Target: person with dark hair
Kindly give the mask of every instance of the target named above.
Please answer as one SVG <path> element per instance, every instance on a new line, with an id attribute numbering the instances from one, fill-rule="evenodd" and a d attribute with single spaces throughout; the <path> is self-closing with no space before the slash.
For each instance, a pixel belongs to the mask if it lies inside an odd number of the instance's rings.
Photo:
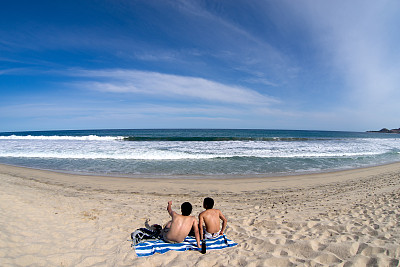
<path id="1" fill-rule="evenodd" d="M 183 204 L 182 202 L 181 208 L 181 212 L 183 216 L 189 216 L 191 214 L 192 210 L 192 205 L 188 202 L 184 202 Z"/>
<path id="2" fill-rule="evenodd" d="M 226 230 L 227 221 L 225 217 L 220 210 L 214 208 L 214 200 L 208 197 L 203 200 L 203 206 L 206 210 L 199 214 L 199 220 L 200 236 L 201 240 L 214 238 L 224 234 L 225 228 Z M 222 222 L 222 228 L 220 225 L 220 219 Z M 205 229 L 204 227 L 205 224 Z"/>
<path id="3" fill-rule="evenodd" d="M 200 240 L 197 220 L 194 216 L 190 216 L 192 210 L 192 206 L 189 202 L 185 202 L 181 205 L 181 209 L 182 215 L 179 214 L 172 210 L 172 201 L 168 201 L 167 211 L 173 219 L 167 223 L 164 228 L 162 232 L 162 236 L 165 241 L 171 243 L 182 243 L 193 227 L 193 229 L 197 243 L 198 248 L 201 248 L 200 244 Z"/>

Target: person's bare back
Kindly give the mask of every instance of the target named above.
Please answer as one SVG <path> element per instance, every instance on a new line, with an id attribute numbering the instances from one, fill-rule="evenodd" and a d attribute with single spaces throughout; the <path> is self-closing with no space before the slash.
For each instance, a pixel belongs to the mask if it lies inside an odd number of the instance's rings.
<path id="1" fill-rule="evenodd" d="M 198 247 L 200 248 L 200 242 L 198 229 L 197 222 L 196 218 L 193 216 L 189 216 L 192 208 L 190 203 L 186 202 L 182 204 L 182 215 L 178 214 L 172 210 L 172 201 L 169 201 L 167 209 L 169 213 L 172 218 L 172 220 L 167 223 L 164 228 L 163 233 L 163 237 L 165 241 L 172 243 L 179 243 L 183 241 L 189 233 L 192 228 L 193 228 L 195 235 Z M 188 209 L 190 205 L 190 211 Z"/>
<path id="2" fill-rule="evenodd" d="M 204 238 L 210 238 L 215 237 L 223 234 L 226 228 L 227 221 L 221 211 L 217 209 L 213 209 L 214 201 L 210 198 L 206 198 L 204 201 L 203 206 L 206 210 L 199 214 L 199 219 L 200 237 L 202 241 Z M 222 227 L 221 229 L 220 222 L 222 220 Z M 203 229 L 203 225 L 205 225 L 205 229 Z"/>

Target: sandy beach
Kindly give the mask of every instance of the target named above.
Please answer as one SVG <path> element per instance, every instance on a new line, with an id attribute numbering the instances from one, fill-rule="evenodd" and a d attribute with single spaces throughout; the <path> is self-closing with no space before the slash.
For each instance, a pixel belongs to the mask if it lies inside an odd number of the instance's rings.
<path id="1" fill-rule="evenodd" d="M 213 180 L 207 179 L 139 179 L 74 175 L 2 165 L 0 167 L 0 266 L 295 266 L 398 266 L 400 257 L 400 163 L 382 166 L 338 172 L 282 177 Z M 170 220 L 166 209 L 168 200 L 173 200 L 173 209 L 179 211 L 180 204 L 186 200 L 194 205 L 193 214 L 197 216 L 202 210 L 202 199 L 207 196 L 214 197 L 217 207 L 223 212 L 228 220 L 227 237 L 240 244 L 235 247 L 217 251 L 211 251 L 204 255 L 194 251 L 174 252 L 142 258 L 137 258 L 129 240 L 131 232 L 145 225 L 146 218 L 152 223 L 162 224 Z"/>

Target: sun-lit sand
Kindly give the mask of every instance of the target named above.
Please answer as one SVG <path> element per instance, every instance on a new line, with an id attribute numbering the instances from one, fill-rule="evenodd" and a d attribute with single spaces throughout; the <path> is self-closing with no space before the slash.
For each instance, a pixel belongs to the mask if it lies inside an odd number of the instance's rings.
<path id="1" fill-rule="evenodd" d="M 400 163 L 377 167 L 330 173 L 284 177 L 212 180 L 152 179 L 137 179 L 73 175 L 0 165 L 0 266 L 241 266 L 319 266 L 323 265 L 346 266 L 398 266 L 400 257 Z M 228 220 L 227 237 L 240 244 L 235 247 L 217 251 L 211 251 L 204 255 L 194 251 L 172 252 L 138 259 L 129 241 L 131 232 L 145 225 L 145 220 L 150 218 L 150 223 L 164 224 L 169 218 L 166 208 L 168 200 L 173 200 L 173 208 L 178 211 L 181 203 L 187 200 L 194 205 L 193 214 L 197 216 L 202 209 L 202 199 L 207 196 L 214 197 L 217 207 L 224 213 Z"/>

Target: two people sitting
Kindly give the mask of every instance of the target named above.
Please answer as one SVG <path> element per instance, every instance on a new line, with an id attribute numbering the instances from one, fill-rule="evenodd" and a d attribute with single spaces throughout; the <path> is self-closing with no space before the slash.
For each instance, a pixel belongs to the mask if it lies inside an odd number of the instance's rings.
<path id="1" fill-rule="evenodd" d="M 188 202 L 184 202 L 181 206 L 182 215 L 179 214 L 172 210 L 172 201 L 168 202 L 167 210 L 172 219 L 165 226 L 162 233 L 163 238 L 166 242 L 173 243 L 182 243 L 192 230 L 195 236 L 198 248 L 201 248 L 200 244 L 200 240 L 202 240 L 216 237 L 223 234 L 226 228 L 227 221 L 221 211 L 213 208 L 214 204 L 214 200 L 208 197 L 204 199 L 203 206 L 206 210 L 199 214 L 199 224 L 194 216 L 190 216 L 192 209 L 192 205 Z M 220 229 L 220 221 L 222 221 L 222 226 Z"/>

